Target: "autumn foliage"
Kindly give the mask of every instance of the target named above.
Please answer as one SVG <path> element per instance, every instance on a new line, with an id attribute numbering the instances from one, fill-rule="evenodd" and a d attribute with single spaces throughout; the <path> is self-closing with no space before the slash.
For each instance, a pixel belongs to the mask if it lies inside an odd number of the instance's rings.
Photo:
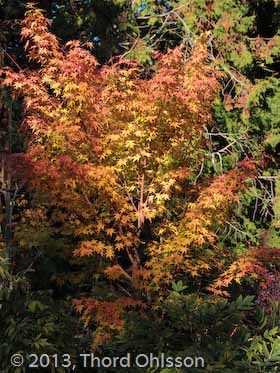
<path id="1" fill-rule="evenodd" d="M 75 301 L 76 310 L 81 313 L 87 326 L 92 318 L 98 326 L 95 337 L 94 348 L 108 339 L 111 331 L 120 331 L 123 326 L 123 315 L 130 307 L 142 314 L 148 309 L 155 309 L 167 294 L 171 284 L 179 279 L 200 284 L 202 277 L 209 278 L 204 285 L 204 291 L 227 295 L 226 288 L 234 281 L 238 281 L 249 273 L 261 273 L 262 265 L 250 253 L 240 259 L 229 253 L 228 261 L 220 262 L 221 252 L 216 243 L 216 229 L 225 223 L 233 206 L 239 202 L 240 192 L 246 189 L 247 182 L 255 177 L 255 166 L 253 161 L 247 159 L 234 169 L 218 176 L 205 178 L 197 185 L 196 180 L 206 146 L 205 131 L 213 119 L 213 104 L 219 90 L 221 75 L 210 60 L 202 38 L 198 39 L 191 50 L 182 46 L 154 56 L 155 64 L 148 72 L 144 66 L 121 58 L 105 66 L 100 66 L 94 56 L 94 46 L 76 41 L 60 46 L 56 37 L 49 32 L 49 23 L 40 11 L 31 6 L 23 23 L 22 38 L 31 68 L 16 72 L 8 68 L 2 69 L 3 85 L 12 89 L 13 95 L 23 97 L 25 114 L 23 126 L 28 138 L 27 153 L 22 157 L 26 165 L 25 177 L 29 179 L 29 189 L 36 193 L 39 211 L 50 210 L 59 234 L 73 237 L 76 246 L 72 255 L 77 258 L 97 257 L 102 263 L 102 277 L 109 283 L 120 283 L 126 293 L 111 299 L 81 299 Z M 148 239 L 143 239 L 143 234 L 148 231 Z M 35 213 L 33 219 L 39 219 Z"/>

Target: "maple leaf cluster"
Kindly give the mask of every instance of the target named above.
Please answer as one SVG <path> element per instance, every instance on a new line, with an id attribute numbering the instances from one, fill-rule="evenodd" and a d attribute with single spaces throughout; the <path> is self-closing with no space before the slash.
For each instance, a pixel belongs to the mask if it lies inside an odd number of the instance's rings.
<path id="1" fill-rule="evenodd" d="M 137 292 L 160 291 L 170 284 L 178 274 L 195 277 L 208 272 L 218 265 L 218 254 L 208 256 L 204 248 L 210 245 L 215 252 L 215 235 L 213 227 L 224 222 L 231 205 L 238 202 L 238 194 L 252 166 L 249 162 L 246 167 L 232 171 L 204 184 L 189 197 L 188 193 L 193 187 L 191 180 L 200 167 L 205 142 L 203 135 L 207 126 L 212 120 L 212 106 L 220 86 L 218 72 L 209 61 L 206 46 L 198 40 L 190 54 L 181 46 L 159 56 L 147 78 L 143 66 L 121 59 L 109 65 L 100 66 L 88 47 L 75 40 L 60 48 L 57 38 L 48 31 L 48 23 L 40 11 L 31 6 L 23 23 L 22 36 L 27 54 L 39 67 L 18 72 L 7 69 L 2 70 L 3 78 L 2 85 L 11 87 L 14 93 L 23 97 L 25 112 L 23 127 L 27 130 L 28 146 L 25 158 L 28 165 L 29 187 L 37 192 L 49 207 L 56 211 L 57 222 L 63 227 L 61 231 L 73 236 L 79 243 L 73 253 L 78 257 L 95 256 L 103 258 L 106 265 L 104 275 L 110 280 L 125 282 Z M 103 332 L 97 336 L 97 341 L 109 324 L 118 330 L 122 327 L 122 314 L 128 306 L 141 305 L 138 300 L 112 302 L 92 300 L 76 304 L 76 309 L 82 313 L 86 324 L 93 315 Z M 144 244 L 141 237 L 145 224 L 150 224 L 154 237 Z M 174 202 L 179 216 L 172 215 L 170 206 Z M 223 284 L 227 285 L 231 281 L 227 274 L 223 276 Z"/>

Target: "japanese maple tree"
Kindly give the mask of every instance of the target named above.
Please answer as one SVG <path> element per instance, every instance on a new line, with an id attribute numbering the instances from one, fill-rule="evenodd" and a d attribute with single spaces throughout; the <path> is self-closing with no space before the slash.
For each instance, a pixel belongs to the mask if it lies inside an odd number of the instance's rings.
<path id="1" fill-rule="evenodd" d="M 76 257 L 101 257 L 104 279 L 121 283 L 124 293 L 115 299 L 84 299 L 76 301 L 77 310 L 83 313 L 85 321 L 89 322 L 92 313 L 100 327 L 94 346 L 107 339 L 110 329 L 120 330 L 123 324 L 121 318 L 128 308 L 138 308 L 142 311 L 158 302 L 174 280 L 180 278 L 186 281 L 204 276 L 223 273 L 225 266 L 220 260 L 221 253 L 215 244 L 217 226 L 224 223 L 232 205 L 238 202 L 238 192 L 247 185 L 245 180 L 253 176 L 254 164 L 245 160 L 234 170 L 213 179 L 207 179 L 197 186 L 196 179 L 206 147 L 205 130 L 212 119 L 213 103 L 218 92 L 220 75 L 209 60 L 203 38 L 199 38 L 191 50 L 181 47 L 168 51 L 166 55 L 154 54 L 155 64 L 149 71 L 140 65 L 121 58 L 111 64 L 100 66 L 90 50 L 93 46 L 74 41 L 60 47 L 56 37 L 50 33 L 48 21 L 39 10 L 30 5 L 23 23 L 22 36 L 31 65 L 29 69 L 18 72 L 3 68 L 3 85 L 11 87 L 14 93 L 24 97 L 25 117 L 23 125 L 28 134 L 28 149 L 24 157 L 29 166 L 26 170 L 30 189 L 36 190 L 39 197 L 36 213 L 24 217 L 29 220 L 41 218 L 45 208 L 52 214 L 61 235 L 70 235 L 78 242 L 74 251 Z M 142 239 L 145 232 L 148 238 Z"/>

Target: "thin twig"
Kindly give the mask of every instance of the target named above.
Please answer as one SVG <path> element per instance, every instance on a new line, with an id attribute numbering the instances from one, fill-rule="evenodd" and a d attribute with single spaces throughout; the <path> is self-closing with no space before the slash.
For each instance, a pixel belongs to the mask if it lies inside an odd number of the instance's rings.
<path id="1" fill-rule="evenodd" d="M 4 53 L 13 63 L 20 71 L 24 71 L 22 69 L 14 59 L 4 48 L 0 47 L 1 49 Z"/>

